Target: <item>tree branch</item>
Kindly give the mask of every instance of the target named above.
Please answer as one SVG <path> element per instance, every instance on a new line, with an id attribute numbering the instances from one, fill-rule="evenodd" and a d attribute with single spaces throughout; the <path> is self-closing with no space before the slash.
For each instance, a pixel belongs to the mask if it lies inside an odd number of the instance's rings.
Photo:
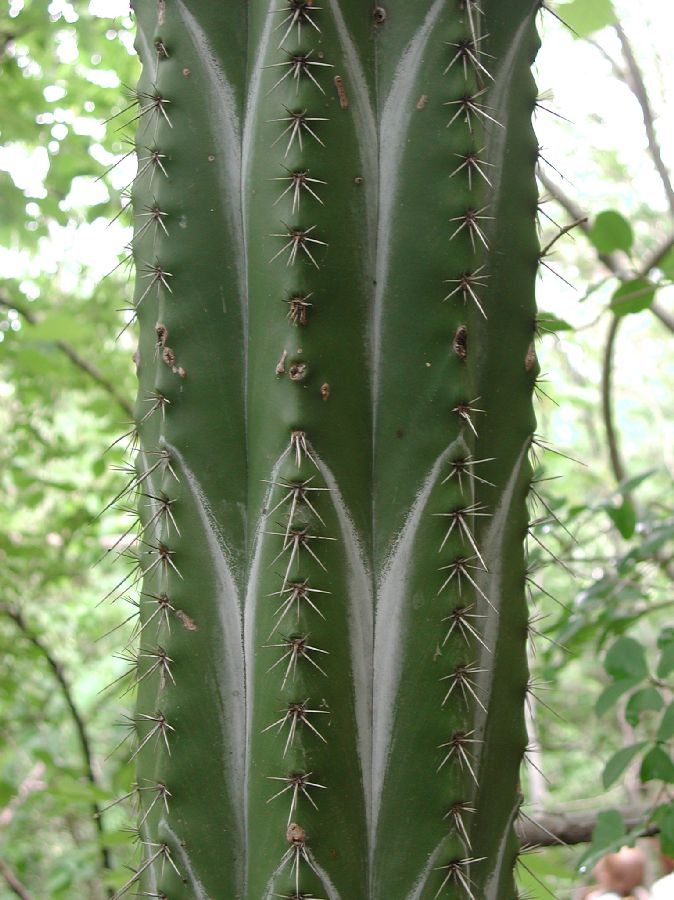
<path id="1" fill-rule="evenodd" d="M 627 68 L 626 76 L 626 82 L 640 105 L 641 110 L 648 141 L 649 152 L 664 188 L 672 215 L 674 215 L 674 188 L 668 170 L 664 163 L 656 134 L 654 117 L 645 83 L 630 43 L 620 23 L 616 21 L 614 28 L 618 36 Z"/>
<path id="2" fill-rule="evenodd" d="M 631 280 L 635 277 L 646 277 L 662 260 L 674 246 L 674 232 L 665 238 L 644 260 L 636 273 L 631 271 L 629 261 L 625 255 L 617 252 L 607 254 L 597 251 L 597 255 L 600 260 L 613 275 L 623 282 Z M 580 222 L 579 226 L 587 235 L 591 230 L 591 226 L 583 209 L 573 198 L 569 197 L 561 187 L 543 172 L 539 170 L 538 177 L 548 193 L 567 213 L 573 219 Z M 674 317 L 655 300 L 649 306 L 650 310 L 670 332 L 674 333 Z"/>
<path id="3" fill-rule="evenodd" d="M 61 663 L 54 656 L 50 650 L 28 625 L 22 614 L 19 610 L 0 604 L 0 611 L 12 620 L 24 636 L 41 654 L 48 664 L 59 686 L 74 723 L 80 745 L 86 777 L 90 784 L 95 787 L 99 787 L 93 764 L 93 755 L 87 729 L 83 718 L 75 703 L 72 692 Z M 98 836 L 102 839 L 105 834 L 102 819 L 101 810 L 96 800 L 92 800 L 91 807 Z M 112 861 L 107 847 L 101 842 L 100 850 L 102 866 L 104 870 L 112 869 Z"/>
<path id="4" fill-rule="evenodd" d="M 58 349 L 77 367 L 84 372 L 114 399 L 129 417 L 133 420 L 133 408 L 127 399 L 120 393 L 116 387 L 95 365 L 84 358 L 69 341 L 58 340 L 54 342 Z M 35 313 L 26 306 L 8 298 L 0 295 L 0 306 L 10 309 L 14 309 L 26 322 L 32 325 L 37 325 L 39 320 Z"/>
<path id="5" fill-rule="evenodd" d="M 590 842 L 597 822 L 597 810 L 577 813 L 562 813 L 558 814 L 546 813 L 539 814 L 535 819 L 520 819 L 517 826 L 518 835 L 522 843 L 543 846 L 550 846 L 562 844 L 573 845 Z M 627 829 L 637 828 L 649 813 L 649 809 L 630 806 L 619 809 Z M 651 836 L 659 832 L 659 827 L 652 823 L 644 827 L 641 836 Z"/>
<path id="6" fill-rule="evenodd" d="M 618 332 L 622 318 L 614 315 L 610 324 L 604 351 L 602 374 L 602 412 L 608 447 L 611 469 L 618 484 L 626 478 L 626 468 L 622 460 L 612 404 L 612 371 L 614 351 Z M 635 272 L 631 270 L 630 263 L 625 254 L 616 252 L 605 254 L 597 251 L 597 256 L 608 269 L 622 282 L 629 281 L 637 277 L 646 278 L 674 246 L 674 233 L 672 233 L 646 256 L 641 265 Z M 591 226 L 581 206 L 543 172 L 539 170 L 538 177 L 545 188 L 552 197 L 579 225 L 585 233 L 589 233 Z M 654 300 L 649 307 L 651 312 L 674 334 L 674 318 Z M 674 581 L 674 568 L 659 550 L 654 555 L 654 560 L 670 580 Z"/>
<path id="7" fill-rule="evenodd" d="M 611 467 L 615 480 L 619 484 L 626 479 L 626 471 L 621 457 L 617 434 L 614 421 L 612 399 L 612 378 L 613 358 L 617 335 L 622 318 L 614 315 L 611 320 L 606 340 L 603 359 L 601 389 L 602 405 L 602 410 Z"/>
<path id="8" fill-rule="evenodd" d="M 19 880 L 7 863 L 0 859 L 0 874 L 11 891 L 22 900 L 33 900 L 28 891 Z"/>

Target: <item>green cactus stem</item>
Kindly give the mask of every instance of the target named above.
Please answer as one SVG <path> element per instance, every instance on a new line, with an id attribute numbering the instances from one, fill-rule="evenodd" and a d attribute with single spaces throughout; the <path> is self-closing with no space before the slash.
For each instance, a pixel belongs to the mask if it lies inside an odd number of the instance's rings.
<path id="1" fill-rule="evenodd" d="M 528 682 L 525 542 L 536 380 L 534 284 L 541 255 L 535 229 L 537 146 L 530 122 L 537 96 L 530 69 L 538 48 L 535 0 L 392 0 L 374 8 L 363 0 L 253 0 L 220 4 L 207 0 L 135 0 L 142 71 L 134 113 L 139 167 L 133 191 L 137 277 L 133 314 L 140 326 L 135 474 L 128 488 L 141 495 L 136 567 L 120 590 L 139 585 L 137 708 L 130 725 L 139 804 L 140 861 L 121 891 L 166 898 L 380 900 L 514 898 L 520 768 L 527 745 L 523 708 Z"/>

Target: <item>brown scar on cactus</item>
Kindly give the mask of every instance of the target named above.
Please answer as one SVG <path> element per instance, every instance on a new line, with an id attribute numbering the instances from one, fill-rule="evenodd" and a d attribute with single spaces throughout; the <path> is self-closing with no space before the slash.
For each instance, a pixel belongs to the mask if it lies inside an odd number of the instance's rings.
<path id="1" fill-rule="evenodd" d="M 275 374 L 277 377 L 281 377 L 285 374 L 286 368 L 286 362 L 288 355 L 287 351 L 284 349 L 279 360 L 276 365 L 275 370 Z"/>
<path id="2" fill-rule="evenodd" d="M 301 382 L 306 379 L 308 372 L 308 367 L 306 363 L 301 361 L 297 361 L 292 363 L 289 367 L 288 372 L 289 379 L 295 382 Z"/>
<path id="3" fill-rule="evenodd" d="M 347 109 L 349 106 L 349 100 L 344 83 L 344 81 L 341 75 L 336 75 L 334 78 L 334 82 L 337 92 L 339 102 L 341 109 Z"/>
<path id="4" fill-rule="evenodd" d="M 530 371 L 536 367 L 537 361 L 537 356 L 534 342 L 531 342 L 528 347 L 525 359 L 525 367 L 526 371 Z"/>
<path id="5" fill-rule="evenodd" d="M 467 358 L 468 346 L 468 333 L 467 326 L 463 325 L 460 325 L 455 332 L 452 342 L 452 348 L 454 352 L 461 360 L 465 360 Z"/>
<path id="6" fill-rule="evenodd" d="M 175 612 L 177 618 L 178 618 L 185 629 L 193 632 L 198 630 L 198 627 L 192 618 L 186 613 L 182 610 L 178 609 Z"/>

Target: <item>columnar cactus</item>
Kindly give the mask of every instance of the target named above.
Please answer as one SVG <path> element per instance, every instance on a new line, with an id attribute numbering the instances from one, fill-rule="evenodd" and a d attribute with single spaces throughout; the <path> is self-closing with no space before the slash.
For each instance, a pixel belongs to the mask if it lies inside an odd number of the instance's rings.
<path id="1" fill-rule="evenodd" d="M 136 477 L 142 519 L 134 581 L 141 582 L 135 735 L 141 861 L 122 891 L 166 898 L 384 900 L 516 897 L 518 775 L 527 742 L 523 711 L 528 682 L 525 537 L 535 428 L 531 394 L 536 377 L 534 284 L 540 253 L 535 227 L 537 146 L 530 122 L 537 96 L 530 71 L 538 46 L 535 0 L 391 0 L 374 8 L 363 0 L 136 0 L 139 53 L 145 69 L 136 95 L 138 173 L 133 190 L 137 276 L 134 311 L 140 324 Z"/>

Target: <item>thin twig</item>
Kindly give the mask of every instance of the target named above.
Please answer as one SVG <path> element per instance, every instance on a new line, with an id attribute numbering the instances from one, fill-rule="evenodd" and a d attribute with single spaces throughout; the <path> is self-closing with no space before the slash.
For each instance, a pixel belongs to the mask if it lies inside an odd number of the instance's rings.
<path id="1" fill-rule="evenodd" d="M 619 22 L 615 22 L 614 28 L 621 44 L 623 54 L 627 68 L 626 77 L 626 82 L 639 104 L 641 110 L 648 141 L 649 152 L 664 188 L 672 215 L 674 215 L 674 189 L 669 172 L 663 161 L 662 156 L 655 129 L 655 120 L 648 93 L 643 77 L 632 48 L 627 36 Z"/>
<path id="2" fill-rule="evenodd" d="M 93 787 L 99 787 L 98 781 L 94 771 L 92 749 L 84 719 L 75 703 L 69 683 L 65 676 L 62 664 L 54 656 L 51 651 L 31 629 L 20 611 L 15 608 L 0 604 L 0 611 L 12 620 L 24 636 L 41 654 L 48 664 L 59 686 L 74 723 L 80 745 L 86 778 Z M 90 803 L 96 828 L 101 839 L 105 836 L 100 807 L 95 799 Z M 112 861 L 108 849 L 101 840 L 100 854 L 103 870 L 112 870 Z"/>
<path id="3" fill-rule="evenodd" d="M 632 280 L 636 277 L 646 277 L 656 267 L 674 246 L 674 232 L 665 238 L 651 253 L 646 256 L 637 271 L 633 273 L 626 255 L 614 252 L 608 254 L 597 251 L 598 258 L 615 277 L 624 282 Z M 586 215 L 578 203 L 572 198 L 555 182 L 550 179 L 543 171 L 539 171 L 538 178 L 552 198 L 575 220 L 586 219 L 578 226 L 587 234 L 592 230 Z M 674 317 L 657 303 L 654 299 L 648 308 L 670 332 L 674 333 Z"/>
<path id="4" fill-rule="evenodd" d="M 129 418 L 133 418 L 133 407 L 125 396 L 119 392 L 115 385 L 92 363 L 84 358 L 69 341 L 62 340 L 56 340 L 54 345 L 76 366 L 93 380 L 115 400 Z M 0 306 L 10 309 L 14 309 L 26 322 L 32 325 L 37 325 L 39 320 L 33 311 L 22 304 L 0 295 Z"/>
<path id="5" fill-rule="evenodd" d="M 22 900 L 32 900 L 32 896 L 19 880 L 7 863 L 0 859 L 0 874 L 11 891 Z"/>
<path id="6" fill-rule="evenodd" d="M 560 228 L 557 233 L 540 252 L 540 257 L 542 258 L 548 255 L 550 251 L 560 238 L 577 227 L 581 227 L 588 222 L 588 218 L 584 216 Z"/>
<path id="7" fill-rule="evenodd" d="M 612 396 L 612 381 L 613 357 L 617 334 L 622 318 L 614 315 L 610 323 L 605 344 L 602 371 L 602 410 L 611 467 L 615 480 L 619 484 L 625 480 L 626 472 L 621 456 L 613 413 Z"/>
<path id="8" fill-rule="evenodd" d="M 588 812 L 555 814 L 549 813 L 537 813 L 517 824 L 517 831 L 522 843 L 549 846 L 560 843 L 571 845 L 590 842 L 597 822 L 598 811 L 586 811 Z M 619 810 L 628 829 L 636 828 L 648 818 L 651 811 L 648 807 L 629 806 Z M 641 836 L 650 836 L 659 833 L 659 827 L 651 822 L 646 822 Z"/>
<path id="9" fill-rule="evenodd" d="M 618 430 L 615 425 L 611 395 L 612 387 L 612 369 L 614 350 L 622 318 L 614 315 L 610 324 L 604 351 L 602 379 L 602 410 L 612 472 L 618 484 L 625 480 L 626 471 L 619 448 Z M 622 254 L 615 252 L 608 254 L 597 252 L 598 257 L 611 272 L 622 282 L 630 281 L 637 277 L 646 278 L 659 264 L 674 246 L 674 232 L 649 253 L 635 272 L 631 270 L 627 258 Z M 587 234 L 591 227 L 578 203 L 567 195 L 563 190 L 543 172 L 539 172 L 538 177 L 550 195 L 574 220 L 580 220 L 579 227 Z M 655 299 L 648 309 L 674 334 L 674 320 L 669 313 L 657 306 Z M 653 559 L 670 580 L 674 581 L 674 566 L 658 551 L 653 553 Z M 631 501 L 631 496 L 625 495 L 625 499 Z"/>

